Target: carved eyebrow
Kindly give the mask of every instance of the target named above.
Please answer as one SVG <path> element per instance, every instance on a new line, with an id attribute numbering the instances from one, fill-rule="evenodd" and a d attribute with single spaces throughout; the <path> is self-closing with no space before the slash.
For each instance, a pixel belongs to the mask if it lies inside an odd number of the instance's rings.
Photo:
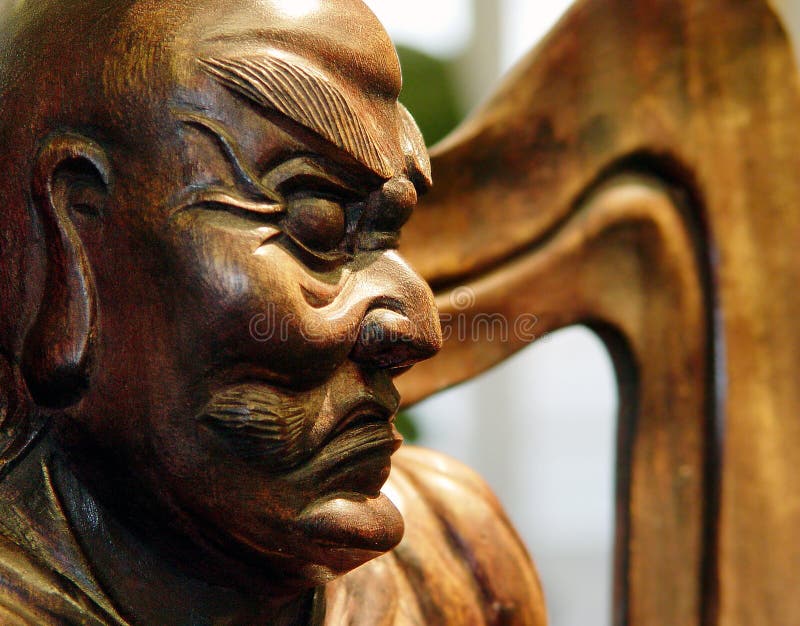
<path id="1" fill-rule="evenodd" d="M 375 140 L 346 98 L 323 74 L 309 67 L 304 67 L 276 56 L 261 55 L 257 57 L 229 58 L 208 57 L 199 60 L 203 70 L 230 89 L 264 108 L 275 110 L 323 137 L 347 153 L 383 178 L 391 178 L 392 168 Z"/>

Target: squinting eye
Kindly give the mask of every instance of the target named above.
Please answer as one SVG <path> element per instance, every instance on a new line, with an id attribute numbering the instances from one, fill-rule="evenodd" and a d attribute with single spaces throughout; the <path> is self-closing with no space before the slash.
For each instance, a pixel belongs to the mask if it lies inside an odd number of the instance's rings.
<path id="1" fill-rule="evenodd" d="M 284 223 L 285 230 L 298 244 L 312 252 L 326 253 L 338 248 L 346 236 L 346 218 L 344 210 L 340 203 L 327 199 L 316 197 L 296 197 L 289 200 L 287 204 L 287 213 Z"/>

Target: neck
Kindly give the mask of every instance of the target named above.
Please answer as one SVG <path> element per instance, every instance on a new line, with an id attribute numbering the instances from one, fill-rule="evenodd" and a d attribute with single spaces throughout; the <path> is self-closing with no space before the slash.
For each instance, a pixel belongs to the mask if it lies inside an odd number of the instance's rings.
<path id="1" fill-rule="evenodd" d="M 322 593 L 312 590 L 290 594 L 274 593 L 263 587 L 257 591 L 241 589 L 207 581 L 200 576 L 192 575 L 190 569 L 177 566 L 174 561 L 152 546 L 152 542 L 123 523 L 115 513 L 93 494 L 89 486 L 63 461 L 56 461 L 53 477 L 57 491 L 61 496 L 65 513 L 88 557 L 94 573 L 121 613 L 138 623 L 196 623 L 199 615 L 211 623 L 266 623 L 284 626 L 316 623 L 322 611 Z M 204 559 L 196 553 L 190 562 L 200 573 L 204 568 Z"/>

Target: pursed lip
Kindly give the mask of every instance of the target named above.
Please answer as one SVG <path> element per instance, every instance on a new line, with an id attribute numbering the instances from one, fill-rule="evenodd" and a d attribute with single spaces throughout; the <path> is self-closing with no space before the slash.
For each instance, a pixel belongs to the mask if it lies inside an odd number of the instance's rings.
<path id="1" fill-rule="evenodd" d="M 339 420 L 319 447 L 323 447 L 342 433 L 347 430 L 373 424 L 393 424 L 395 414 L 399 406 L 397 402 L 390 403 L 383 403 L 373 399 L 356 401 L 352 406 L 344 411 L 344 417 Z"/>
<path id="2" fill-rule="evenodd" d="M 314 447 L 313 455 L 299 470 L 304 479 L 316 485 L 321 492 L 341 491 L 375 498 L 388 477 L 391 466 L 390 456 L 402 445 L 403 438 L 394 426 L 394 417 L 400 403 L 397 397 L 379 399 L 371 393 L 368 398 L 353 401 L 338 414 L 343 415 L 329 431 L 320 444 Z"/>

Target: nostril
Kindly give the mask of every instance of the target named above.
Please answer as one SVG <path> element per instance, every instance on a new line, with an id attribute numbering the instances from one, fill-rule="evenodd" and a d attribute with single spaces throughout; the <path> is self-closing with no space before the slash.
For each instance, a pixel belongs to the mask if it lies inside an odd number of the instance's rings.
<path id="1" fill-rule="evenodd" d="M 361 323 L 359 342 L 366 348 L 372 348 L 387 341 L 394 342 L 408 334 L 410 330 L 410 321 L 405 317 L 393 311 L 384 309 L 372 310 Z"/>
<path id="2" fill-rule="evenodd" d="M 437 328 L 429 329 L 427 324 L 416 324 L 403 314 L 387 309 L 374 309 L 367 314 L 361 324 L 358 339 L 351 357 L 357 362 L 381 368 L 397 369 L 410 366 L 415 363 L 433 356 L 441 348 L 441 336 Z"/>

